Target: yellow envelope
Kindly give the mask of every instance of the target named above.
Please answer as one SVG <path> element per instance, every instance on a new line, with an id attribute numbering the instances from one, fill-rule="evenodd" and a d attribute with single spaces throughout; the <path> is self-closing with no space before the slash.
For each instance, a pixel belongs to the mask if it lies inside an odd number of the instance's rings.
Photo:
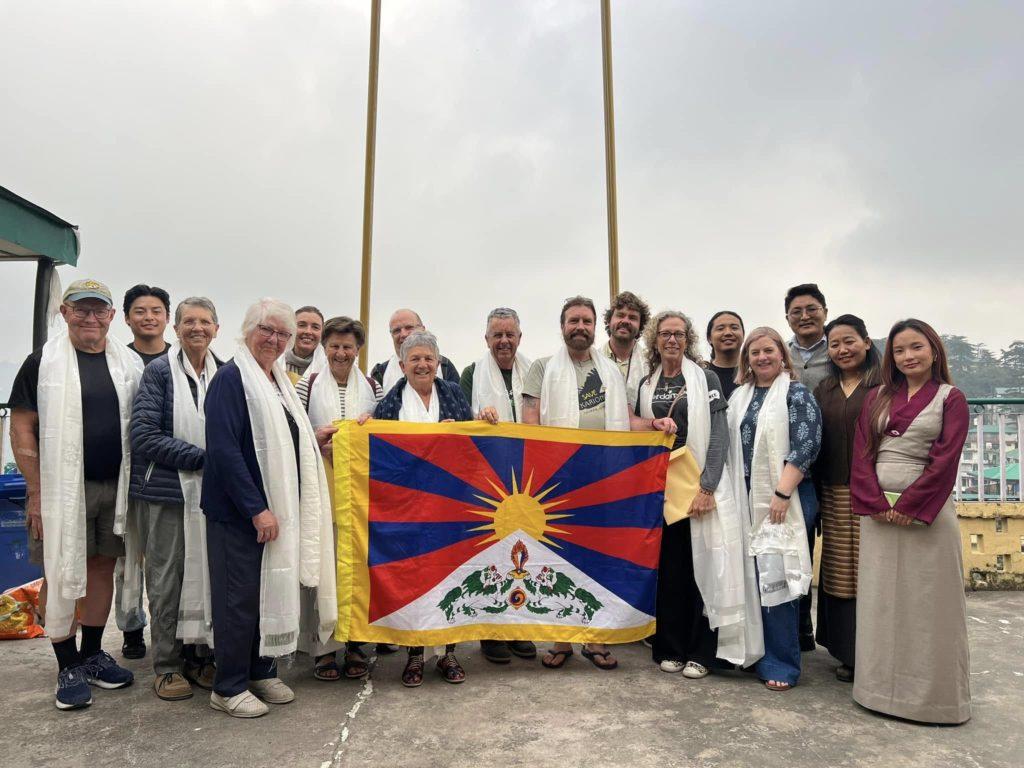
<path id="1" fill-rule="evenodd" d="M 671 452 L 666 479 L 664 518 L 669 525 L 689 517 L 690 506 L 699 490 L 699 482 L 701 471 L 689 449 L 685 446 Z"/>

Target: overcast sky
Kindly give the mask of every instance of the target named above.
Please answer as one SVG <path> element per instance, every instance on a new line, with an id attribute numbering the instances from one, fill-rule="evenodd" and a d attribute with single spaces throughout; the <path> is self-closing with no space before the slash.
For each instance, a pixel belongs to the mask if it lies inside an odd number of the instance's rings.
<path id="1" fill-rule="evenodd" d="M 748 322 L 785 328 L 781 297 L 791 283 L 817 281 L 833 313 L 859 313 L 878 337 L 899 317 L 913 315 L 997 349 L 1024 335 L 1021 215 L 1024 186 L 1022 107 L 1024 3 L 613 2 L 621 285 L 642 294 L 655 309 L 680 308 L 702 325 L 716 308 L 737 308 Z M 222 313 L 218 351 L 230 354 L 245 305 L 264 295 L 358 317 L 369 1 L 78 2 L 4 3 L 0 52 L 0 184 L 81 226 L 81 267 L 59 271 L 64 284 L 84 275 L 102 279 L 118 294 L 137 281 L 164 286 L 176 300 L 195 293 L 212 297 Z M 557 317 L 563 298 L 580 292 L 608 304 L 599 6 L 598 2 L 457 2 L 384 0 L 370 358 L 379 361 L 391 351 L 385 321 L 397 305 L 416 308 L 460 368 L 483 354 L 483 322 L 488 309 L 503 304 L 520 309 L 527 355 L 551 354 L 558 342 Z M 1 264 L 0 360 L 19 361 L 30 349 L 32 267 Z M 114 329 L 125 342 L 131 337 L 119 316 Z"/>

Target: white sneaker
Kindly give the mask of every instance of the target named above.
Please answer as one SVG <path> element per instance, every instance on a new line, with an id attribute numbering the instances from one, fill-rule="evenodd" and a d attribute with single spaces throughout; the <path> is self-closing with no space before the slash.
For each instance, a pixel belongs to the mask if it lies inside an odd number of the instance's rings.
<path id="1" fill-rule="evenodd" d="M 660 663 L 661 670 L 668 673 L 677 673 L 684 670 L 684 663 L 676 660 L 665 660 Z"/>
<path id="2" fill-rule="evenodd" d="M 684 677 L 691 679 L 701 679 L 709 674 L 709 670 L 705 667 L 697 662 L 689 661 L 682 670 Z"/>
<path id="3" fill-rule="evenodd" d="M 210 702 L 210 707 L 224 712 L 234 717 L 243 718 L 255 718 L 269 713 L 269 707 L 257 698 L 249 691 L 244 691 L 228 698 L 214 692 L 211 693 Z"/>
<path id="4" fill-rule="evenodd" d="M 250 680 L 249 685 L 249 690 L 258 697 L 264 701 L 271 704 L 285 704 L 294 700 L 295 696 L 291 688 L 286 685 L 280 678 L 275 678 L 260 680 Z"/>

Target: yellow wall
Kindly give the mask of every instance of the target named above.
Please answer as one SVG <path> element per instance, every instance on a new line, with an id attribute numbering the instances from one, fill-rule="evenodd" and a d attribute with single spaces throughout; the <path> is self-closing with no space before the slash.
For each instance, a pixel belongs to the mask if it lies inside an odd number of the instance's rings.
<path id="1" fill-rule="evenodd" d="M 1024 589 L 1024 553 L 1021 548 L 1024 535 L 1024 504 L 1012 502 L 995 502 L 985 503 L 969 502 L 957 504 L 962 543 L 965 583 L 968 588 L 981 589 Z M 1008 558 L 1004 571 L 997 571 L 996 555 L 1003 555 Z M 980 547 L 976 550 L 971 549 L 971 534 L 981 535 Z M 996 517 L 1004 518 L 1004 532 L 996 532 Z"/>

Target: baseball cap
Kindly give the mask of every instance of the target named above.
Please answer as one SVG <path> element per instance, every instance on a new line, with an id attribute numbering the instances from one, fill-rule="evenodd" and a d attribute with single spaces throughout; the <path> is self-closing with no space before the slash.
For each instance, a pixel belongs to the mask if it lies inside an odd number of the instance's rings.
<path id="1" fill-rule="evenodd" d="M 75 301 L 92 298 L 99 299 L 110 305 L 113 305 L 112 296 L 109 288 L 104 284 L 98 281 L 86 278 L 88 279 L 77 280 L 71 283 L 65 290 L 63 296 L 63 301 Z"/>

